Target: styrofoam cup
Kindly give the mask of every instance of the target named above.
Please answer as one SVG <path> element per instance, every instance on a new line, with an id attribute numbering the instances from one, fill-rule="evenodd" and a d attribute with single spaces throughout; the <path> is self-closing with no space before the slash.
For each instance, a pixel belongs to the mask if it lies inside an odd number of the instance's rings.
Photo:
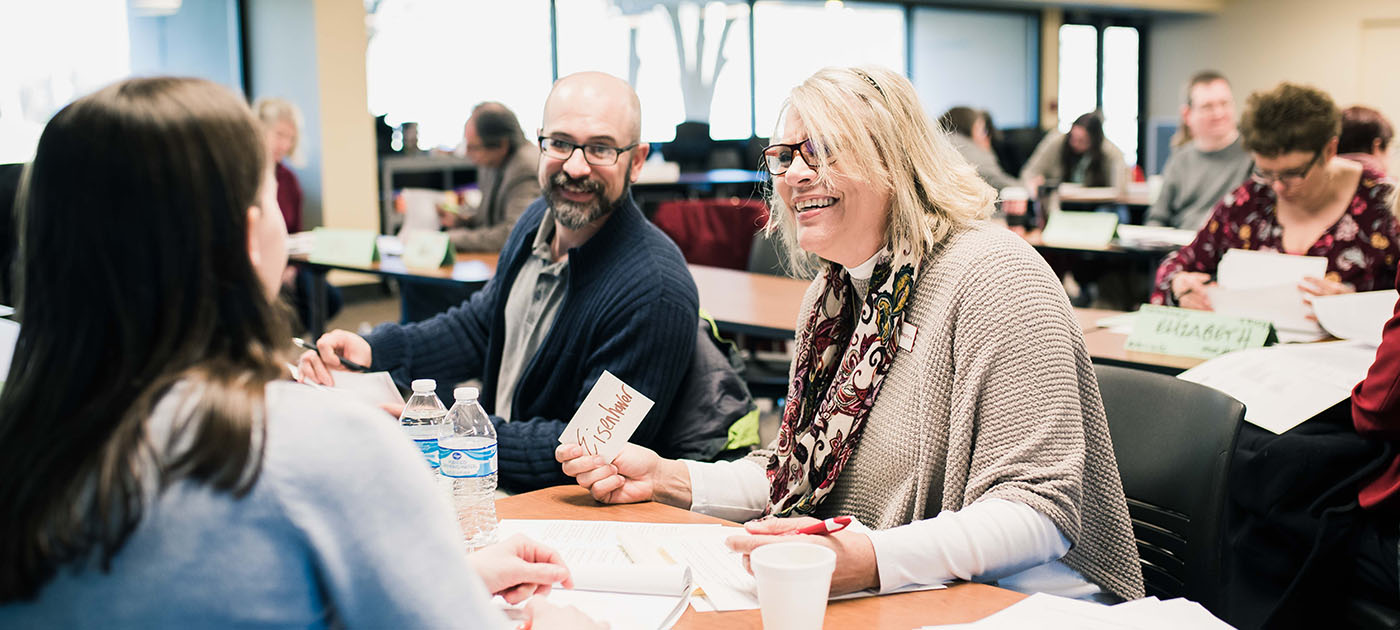
<path id="1" fill-rule="evenodd" d="M 826 547 L 805 542 L 784 542 L 761 546 L 751 552 L 750 561 L 756 581 L 764 630 L 814 630 L 822 627 L 835 561 L 835 552 Z"/>

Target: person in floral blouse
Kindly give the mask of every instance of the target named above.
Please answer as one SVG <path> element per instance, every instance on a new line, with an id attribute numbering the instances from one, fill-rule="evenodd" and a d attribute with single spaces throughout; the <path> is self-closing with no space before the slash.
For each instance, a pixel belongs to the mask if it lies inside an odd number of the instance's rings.
<path id="1" fill-rule="evenodd" d="M 1213 284 L 1213 275 L 1223 254 L 1233 248 L 1327 257 L 1326 277 L 1306 279 L 1298 286 L 1305 302 L 1317 296 L 1388 288 L 1396 276 L 1400 247 L 1400 228 L 1393 210 L 1395 181 L 1383 173 L 1336 155 L 1342 115 L 1329 95 L 1312 87 L 1283 83 L 1272 90 L 1251 94 L 1240 125 L 1245 144 L 1255 163 L 1250 179 L 1224 197 L 1192 243 L 1168 256 L 1159 267 L 1151 303 L 1212 310 L 1206 289 Z"/>

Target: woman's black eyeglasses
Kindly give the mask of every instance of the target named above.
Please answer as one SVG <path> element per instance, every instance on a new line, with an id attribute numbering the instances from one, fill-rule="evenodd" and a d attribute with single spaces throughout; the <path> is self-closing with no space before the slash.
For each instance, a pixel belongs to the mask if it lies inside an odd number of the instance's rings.
<path id="1" fill-rule="evenodd" d="M 795 156 L 800 155 L 805 164 L 810 168 L 815 170 L 818 163 L 818 149 L 810 138 L 800 142 L 787 144 L 773 144 L 766 147 L 764 151 L 765 167 L 772 176 L 780 176 L 785 174 L 792 164 Z M 828 156 L 828 163 L 832 160 Z"/>

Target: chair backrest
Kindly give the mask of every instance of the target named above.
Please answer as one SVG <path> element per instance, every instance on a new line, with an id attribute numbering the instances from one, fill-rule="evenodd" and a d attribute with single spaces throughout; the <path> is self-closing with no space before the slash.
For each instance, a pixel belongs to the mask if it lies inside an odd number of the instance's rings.
<path id="1" fill-rule="evenodd" d="M 730 198 L 667 201 L 660 204 L 652 221 L 678 245 L 688 263 L 742 270 L 748 265 L 753 235 L 767 222 L 767 207 L 761 201 Z"/>
<path id="2" fill-rule="evenodd" d="M 1095 368 L 1141 560 L 1147 594 L 1162 598 L 1185 597 L 1219 612 L 1222 594 L 1223 519 L 1228 481 L 1229 462 L 1244 414 L 1244 404 L 1216 390 L 1164 375 L 1134 369 L 1096 364 Z"/>

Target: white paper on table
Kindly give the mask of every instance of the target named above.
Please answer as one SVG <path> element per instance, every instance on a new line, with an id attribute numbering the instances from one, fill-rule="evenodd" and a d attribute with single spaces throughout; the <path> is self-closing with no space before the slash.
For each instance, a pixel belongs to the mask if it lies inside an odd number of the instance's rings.
<path id="1" fill-rule="evenodd" d="M 1121 244 L 1130 244 L 1149 245 L 1160 244 L 1180 246 L 1185 246 L 1192 242 L 1198 232 L 1191 230 L 1187 230 L 1162 226 L 1145 226 L 1121 224 L 1117 227 L 1117 235 Z"/>
<path id="2" fill-rule="evenodd" d="M 965 624 L 927 626 L 923 629 L 967 629 L 986 630 L 1035 628 L 1041 630 L 1109 630 L 1173 630 L 1181 628 L 1230 630 L 1230 626 L 1216 618 L 1198 604 L 1181 598 L 1166 600 L 1147 598 L 1110 606 L 1041 593 L 1037 593 L 979 621 Z"/>
<path id="3" fill-rule="evenodd" d="M 404 220 L 400 231 L 424 230 L 437 231 L 442 224 L 437 211 L 438 205 L 445 200 L 445 192 L 440 190 L 409 188 L 405 188 L 398 193 L 403 201 L 404 213 Z"/>
<path id="4" fill-rule="evenodd" d="M 301 255 L 309 255 L 314 247 L 315 238 L 313 231 L 304 231 L 288 235 L 286 242 L 287 252 L 288 256 Z"/>
<path id="5" fill-rule="evenodd" d="M 1286 285 L 1294 288 L 1306 277 L 1322 278 L 1326 274 L 1327 258 L 1317 256 L 1301 256 L 1253 250 L 1230 249 L 1222 257 L 1217 267 L 1216 282 L 1223 288 L 1239 290 Z"/>
<path id="6" fill-rule="evenodd" d="M 1222 285 L 1206 288 L 1213 312 L 1223 315 L 1273 322 L 1281 341 L 1314 341 L 1325 338 L 1326 334 L 1316 321 L 1307 319 L 1311 312 L 1307 304 L 1303 302 L 1303 293 L 1293 284 L 1235 289 L 1228 288 Z"/>
<path id="7" fill-rule="evenodd" d="M 1105 328 L 1114 333 L 1130 335 L 1133 331 L 1138 312 L 1131 312 L 1101 318 L 1095 321 L 1095 325 L 1101 328 Z"/>
<path id="8" fill-rule="evenodd" d="M 600 376 L 591 390 L 559 437 L 560 444 L 580 444 L 588 454 L 601 456 L 606 462 L 611 462 L 625 445 L 652 407 L 653 401 L 625 383 L 606 369 Z"/>
<path id="9" fill-rule="evenodd" d="M 4 382 L 7 377 L 19 334 L 20 326 L 17 322 L 6 320 L 0 320 L 0 383 Z"/>
<path id="10" fill-rule="evenodd" d="M 1234 352 L 1212 359 L 1180 374 L 1178 378 L 1208 386 L 1234 397 L 1246 406 L 1246 421 L 1277 434 L 1283 433 L 1350 396 L 1351 389 L 1364 378 L 1375 357 L 1376 348 L 1359 342 L 1333 342 L 1248 349 Z"/>
<path id="11" fill-rule="evenodd" d="M 328 389 L 349 395 L 377 407 L 383 404 L 405 405 L 405 401 L 393 381 L 388 372 L 373 372 L 365 373 L 345 371 L 336 371 L 333 377 L 336 385 Z"/>
<path id="12" fill-rule="evenodd" d="M 395 257 L 402 256 L 404 249 L 403 241 L 399 236 L 391 235 L 381 235 L 376 238 L 376 246 L 381 257 L 390 256 Z"/>
<path id="13" fill-rule="evenodd" d="M 1396 289 L 1314 297 L 1313 310 L 1322 328 L 1337 338 L 1364 342 L 1376 346 L 1380 344 L 1384 325 L 1394 314 L 1398 296 Z"/>

